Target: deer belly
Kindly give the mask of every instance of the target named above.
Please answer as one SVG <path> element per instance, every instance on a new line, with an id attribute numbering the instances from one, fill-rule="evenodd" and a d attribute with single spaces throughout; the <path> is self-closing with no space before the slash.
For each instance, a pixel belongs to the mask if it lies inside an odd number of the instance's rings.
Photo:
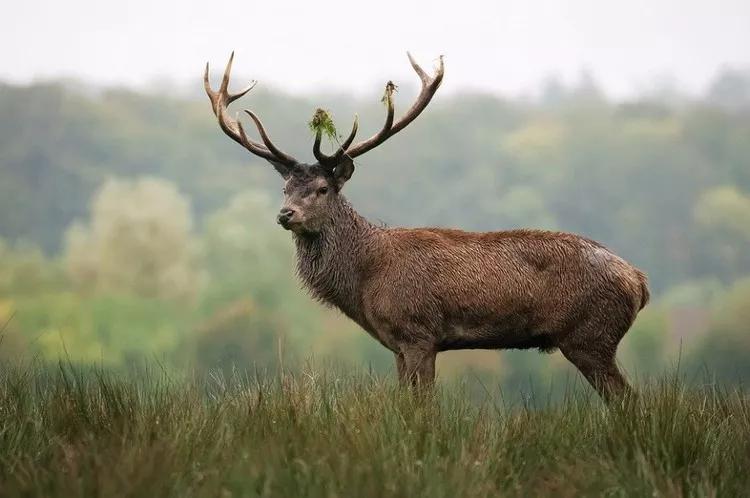
<path id="1" fill-rule="evenodd" d="M 554 347 L 554 343 L 551 335 L 534 329 L 529 326 L 529 322 L 525 317 L 515 316 L 480 324 L 453 324 L 448 326 L 444 334 L 439 340 L 438 345 L 440 350 L 472 349 L 520 349 L 537 348 L 546 350 Z"/>

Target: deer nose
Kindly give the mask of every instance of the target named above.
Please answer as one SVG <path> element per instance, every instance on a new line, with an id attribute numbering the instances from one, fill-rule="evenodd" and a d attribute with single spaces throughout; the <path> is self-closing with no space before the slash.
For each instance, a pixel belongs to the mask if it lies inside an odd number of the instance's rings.
<path id="1" fill-rule="evenodd" d="M 279 214 L 277 217 L 277 221 L 279 224 L 283 224 L 289 222 L 293 216 L 294 216 L 295 212 L 293 209 L 289 208 L 284 208 L 282 209 L 281 209 Z"/>

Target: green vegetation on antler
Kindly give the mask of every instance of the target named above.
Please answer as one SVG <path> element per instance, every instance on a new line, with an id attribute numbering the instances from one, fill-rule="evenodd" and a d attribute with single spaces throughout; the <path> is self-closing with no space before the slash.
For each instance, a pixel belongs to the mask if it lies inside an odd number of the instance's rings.
<path id="1" fill-rule="evenodd" d="M 388 107 L 392 104 L 393 93 L 398 90 L 398 86 L 393 83 L 393 81 L 389 81 L 386 85 L 384 93 L 380 101 Z"/>
<path id="2" fill-rule="evenodd" d="M 312 118 L 308 123 L 310 130 L 315 134 L 320 133 L 328 138 L 332 142 L 337 140 L 338 136 L 336 128 L 331 115 L 328 111 L 321 108 L 318 108 L 315 112 Z"/>

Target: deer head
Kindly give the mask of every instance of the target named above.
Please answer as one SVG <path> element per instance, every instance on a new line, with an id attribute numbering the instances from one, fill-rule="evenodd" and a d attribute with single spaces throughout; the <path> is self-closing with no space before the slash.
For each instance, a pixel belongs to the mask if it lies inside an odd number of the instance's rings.
<path id="1" fill-rule="evenodd" d="M 253 154 L 267 160 L 285 180 L 284 202 L 277 219 L 280 225 L 299 234 L 313 234 L 319 232 L 330 216 L 331 209 L 335 209 L 340 191 L 354 173 L 354 159 L 381 144 L 411 123 L 427 106 L 441 83 L 444 71 L 442 55 L 434 75 L 430 76 L 415 62 L 411 55 L 407 53 L 410 62 L 421 81 L 422 87 L 417 99 L 401 118 L 394 122 L 394 112 L 393 95 L 396 87 L 390 80 L 386 85 L 383 99 L 387 108 L 385 123 L 380 131 L 366 140 L 353 143 L 359 126 L 356 116 L 350 133 L 333 155 L 326 155 L 321 151 L 322 131 L 318 128 L 314 139 L 313 152 L 316 162 L 312 164 L 301 163 L 278 148 L 270 139 L 260 119 L 251 110 L 244 110 L 254 123 L 260 136 L 262 144 L 248 137 L 239 119 L 230 117 L 227 110 L 228 105 L 248 93 L 255 85 L 255 81 L 238 93 L 230 93 L 228 88 L 234 53 L 231 54 L 218 90 L 213 92 L 209 80 L 209 67 L 207 63 L 204 75 L 204 85 L 220 127 L 228 136 Z"/>

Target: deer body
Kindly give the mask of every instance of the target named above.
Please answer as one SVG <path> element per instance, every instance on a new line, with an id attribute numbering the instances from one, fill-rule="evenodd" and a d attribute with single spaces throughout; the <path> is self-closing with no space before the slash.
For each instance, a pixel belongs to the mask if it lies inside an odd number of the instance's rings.
<path id="1" fill-rule="evenodd" d="M 546 352 L 560 347 L 574 358 L 577 348 L 591 351 L 594 356 L 609 356 L 648 299 L 645 275 L 594 241 L 566 233 L 526 230 L 475 233 L 435 228 L 413 229 L 375 227 L 357 214 L 340 195 L 341 205 L 319 234 L 296 236 L 298 274 L 313 296 L 328 305 L 338 308 L 403 361 L 414 364 L 416 375 L 429 382 L 437 352 L 455 349 L 516 349 L 537 348 Z"/>
<path id="2" fill-rule="evenodd" d="M 297 255 L 297 274 L 316 299 L 339 309 L 394 353 L 400 381 L 425 386 L 433 383 L 436 353 L 453 349 L 482 349 L 537 348 L 543 351 L 560 350 L 605 398 L 630 389 L 614 363 L 617 346 L 649 298 L 645 274 L 595 241 L 568 233 L 533 230 L 516 230 L 480 233 L 434 228 L 386 228 L 373 225 L 359 215 L 340 192 L 354 172 L 354 158 L 375 147 L 410 123 L 427 105 L 443 79 L 442 59 L 435 77 L 430 77 L 409 57 L 423 85 L 415 104 L 395 123 L 392 96 L 395 86 L 389 81 L 384 98 L 388 110 L 383 130 L 366 140 L 353 145 L 358 122 L 333 156 L 320 152 L 321 131 L 317 131 L 313 151 L 318 162 L 309 166 L 280 151 L 271 141 L 258 117 L 246 110 L 258 128 L 263 144 L 249 140 L 240 122 L 229 117 L 226 107 L 253 87 L 234 95 L 228 92 L 231 57 L 218 92 L 211 90 L 206 69 L 205 86 L 222 130 L 251 152 L 268 160 L 285 179 L 285 200 L 277 221 L 294 235 Z"/>

